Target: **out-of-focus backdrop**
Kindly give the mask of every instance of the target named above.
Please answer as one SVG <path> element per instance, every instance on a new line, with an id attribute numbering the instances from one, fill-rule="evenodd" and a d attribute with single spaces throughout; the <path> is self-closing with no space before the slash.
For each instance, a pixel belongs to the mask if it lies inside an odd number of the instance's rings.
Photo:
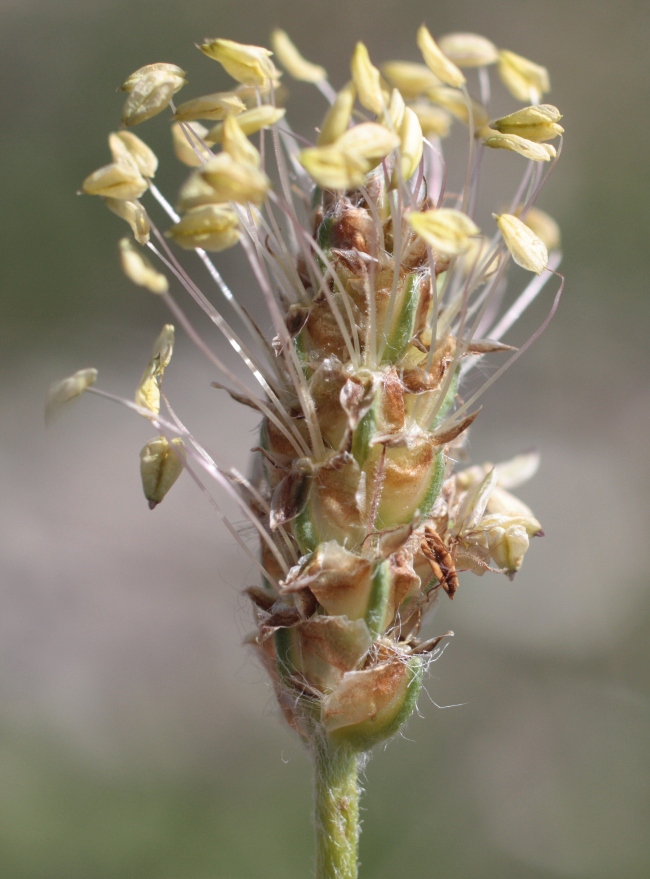
<path id="1" fill-rule="evenodd" d="M 184 478 L 153 514 L 140 494 L 137 454 L 151 431 L 123 409 L 87 396 L 45 433 L 41 403 L 49 383 L 82 367 L 97 366 L 102 387 L 130 396 L 166 315 L 159 300 L 129 285 L 116 264 L 116 241 L 126 230 L 97 200 L 74 195 L 85 175 L 108 160 L 106 133 L 117 126 L 122 97 L 114 91 L 129 72 L 146 63 L 171 60 L 190 72 L 186 98 L 228 87 L 227 77 L 193 47 L 207 35 L 265 44 L 272 26 L 284 26 L 309 58 L 326 65 L 335 86 L 343 85 L 355 40 L 364 39 L 374 60 L 418 59 L 414 33 L 423 19 L 436 36 L 454 30 L 475 31 L 548 67 L 567 133 L 564 154 L 540 201 L 562 224 L 567 285 L 560 311 L 545 335 L 487 395 L 471 441 L 473 460 L 500 460 L 534 446 L 542 452 L 542 470 L 521 493 L 545 526 L 514 583 L 492 574 L 469 579 L 429 626 L 431 633 L 453 628 L 457 635 L 427 680 L 419 718 L 369 762 L 361 852 L 364 878 L 403 876 L 521 879 L 639 879 L 650 875 L 650 588 L 648 573 L 648 333 L 650 8 L 634 0 L 474 0 L 325 2 L 235 0 L 4 0 L 0 14 L 2 227 L 0 492 L 0 871 L 5 879 L 302 879 L 311 872 L 310 771 L 299 744 L 280 722 L 266 679 L 242 641 L 251 623 L 241 589 L 257 577 L 190 480 Z M 206 444 L 243 468 L 255 439 L 255 420 L 208 386 L 216 376 L 181 338 L 165 385 L 179 412 Z M 159 186 L 172 196 L 184 173 L 173 162 L 160 119 L 137 130 L 163 158 Z M 307 133 L 325 110 L 320 98 L 306 87 L 291 85 L 291 119 Z M 257 307 L 254 286 L 235 251 L 219 256 L 218 266 L 251 308 Z M 547 312 L 549 291 L 511 338 L 521 343 Z M 511 167 L 524 160 L 507 154 L 489 167 Z"/>

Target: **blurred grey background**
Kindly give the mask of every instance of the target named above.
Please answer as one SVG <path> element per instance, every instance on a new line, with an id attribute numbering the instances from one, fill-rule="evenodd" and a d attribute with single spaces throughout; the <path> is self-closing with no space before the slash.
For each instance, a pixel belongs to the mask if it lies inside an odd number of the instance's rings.
<path id="1" fill-rule="evenodd" d="M 415 31 L 423 19 L 436 36 L 454 30 L 473 30 L 548 67 L 567 133 L 564 154 L 540 201 L 562 224 L 567 286 L 558 316 L 544 336 L 489 393 L 472 438 L 473 459 L 499 461 L 533 445 L 542 451 L 541 472 L 521 493 L 543 523 L 547 537 L 534 543 L 514 584 L 494 575 L 470 579 L 429 625 L 431 633 L 453 628 L 457 636 L 431 672 L 418 719 L 369 762 L 361 852 L 363 878 L 403 876 L 521 879 L 641 879 L 650 875 L 650 637 L 648 566 L 648 259 L 650 7 L 634 0 L 469 0 L 350 2 L 155 0 L 4 0 L 0 10 L 2 229 L 0 492 L 0 874 L 9 879 L 303 879 L 311 872 L 310 769 L 299 744 L 281 724 L 263 673 L 242 643 L 251 621 L 240 589 L 258 576 L 188 478 L 151 514 L 140 492 L 137 451 L 150 437 L 148 427 L 115 405 L 88 396 L 45 433 L 41 402 L 51 381 L 85 366 L 99 367 L 101 387 L 130 396 L 166 315 L 158 300 L 128 285 L 116 262 L 116 241 L 126 230 L 99 202 L 74 195 L 85 175 L 108 160 L 106 133 L 117 125 L 122 98 L 114 90 L 131 70 L 156 60 L 172 61 L 190 72 L 186 98 L 229 86 L 226 77 L 193 47 L 206 35 L 264 44 L 273 25 L 287 28 L 308 57 L 327 66 L 335 87 L 344 83 L 355 40 L 364 39 L 374 60 L 416 59 Z M 208 446 L 244 469 L 256 422 L 208 386 L 216 376 L 181 338 L 165 385 L 180 415 Z M 173 162 L 161 120 L 138 130 L 162 158 L 159 186 L 172 196 L 184 173 Z M 290 114 L 309 130 L 324 111 L 318 95 L 291 85 Z M 248 304 L 255 308 L 256 292 L 236 253 L 228 252 L 217 263 Z M 521 343 L 546 314 L 549 291 L 512 337 Z"/>

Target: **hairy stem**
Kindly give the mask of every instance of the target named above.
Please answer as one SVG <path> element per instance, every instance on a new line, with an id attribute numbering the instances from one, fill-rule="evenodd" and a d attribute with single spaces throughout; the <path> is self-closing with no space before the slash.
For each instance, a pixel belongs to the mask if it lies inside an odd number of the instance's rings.
<path id="1" fill-rule="evenodd" d="M 316 879 L 358 879 L 359 806 L 359 786 L 358 782 L 359 754 L 347 745 L 335 745 L 323 734 L 314 744 L 316 860 Z"/>

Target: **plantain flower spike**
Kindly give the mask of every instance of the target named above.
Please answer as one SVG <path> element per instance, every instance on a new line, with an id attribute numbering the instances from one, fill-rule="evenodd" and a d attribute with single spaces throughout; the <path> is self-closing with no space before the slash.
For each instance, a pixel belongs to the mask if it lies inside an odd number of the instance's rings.
<path id="1" fill-rule="evenodd" d="M 255 624 L 248 640 L 268 672 L 283 715 L 312 753 L 316 776 L 317 878 L 357 879 L 358 799 L 357 771 L 364 752 L 397 733 L 415 708 L 425 673 L 445 635 L 422 637 L 422 621 L 444 596 L 461 598 L 476 576 L 492 570 L 513 577 L 542 529 L 532 510 L 511 492 L 538 467 L 538 456 L 530 453 L 505 462 L 459 466 L 469 455 L 468 433 L 478 429 L 481 395 L 541 332 L 523 341 L 512 324 L 534 298 L 548 299 L 548 325 L 560 296 L 548 298 L 545 283 L 555 282 L 560 255 L 557 225 L 533 206 L 556 148 L 548 142 L 561 134 L 559 109 L 539 102 L 549 83 L 546 70 L 473 34 L 449 34 L 437 44 L 423 25 L 409 59 L 375 67 L 363 43 L 356 43 L 348 75 L 331 87 L 323 69 L 304 60 L 282 30 L 271 37 L 279 62 L 292 76 L 315 85 L 322 124 L 312 135 L 284 109 L 271 50 L 222 39 L 206 40 L 199 48 L 237 80 L 237 88 L 192 99 L 153 124 L 171 124 L 174 153 L 190 171 L 175 197 L 161 194 L 151 180 L 158 164 L 147 146 L 129 132 L 116 132 L 109 139 L 114 161 L 85 179 L 82 191 L 102 196 L 148 248 L 147 260 L 130 238 L 120 242 L 121 264 L 131 282 L 165 295 L 169 269 L 239 362 L 228 366 L 170 295 L 160 297 L 219 375 L 213 385 L 260 415 L 253 480 L 215 460 L 174 414 L 172 400 L 161 414 L 161 382 L 173 348 L 174 328 L 164 326 L 129 407 L 154 424 L 157 435 L 141 452 L 142 488 L 151 507 L 161 502 L 185 465 L 207 493 L 222 488 L 259 537 L 259 547 L 239 544 L 261 576 L 248 590 Z M 127 126 L 166 109 L 186 74 L 172 65 L 148 65 L 127 78 Z M 219 253 L 230 248 L 247 261 L 263 317 L 253 314 L 222 278 Z M 91 386 L 96 371 L 85 369 L 51 388 L 48 413 Z M 527 104 L 488 125 L 495 63 L 505 84 L 497 100 L 509 99 L 508 90 Z M 486 149 L 500 149 L 505 174 L 480 187 Z M 496 236 L 482 233 L 477 214 L 495 188 Z M 506 290 L 511 259 L 535 274 L 521 292 Z M 458 119 L 472 130 L 452 139 L 452 162 L 444 139 Z M 170 217 L 165 242 L 155 224 L 161 211 Z M 176 263 L 176 248 L 192 252 Z M 541 164 L 523 164 L 512 152 Z M 504 360 L 499 370 L 484 360 Z"/>

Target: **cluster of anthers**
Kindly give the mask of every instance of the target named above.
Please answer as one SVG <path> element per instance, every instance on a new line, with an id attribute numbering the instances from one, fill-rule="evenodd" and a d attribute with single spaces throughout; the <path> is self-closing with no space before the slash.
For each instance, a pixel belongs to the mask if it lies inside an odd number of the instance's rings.
<path id="1" fill-rule="evenodd" d="M 206 40 L 199 48 L 239 83 L 233 90 L 199 97 L 175 106 L 172 96 L 186 84 L 184 71 L 168 62 L 148 65 L 127 78 L 121 130 L 108 136 L 113 161 L 84 180 L 83 192 L 103 197 L 108 207 L 130 225 L 134 238 L 120 241 L 121 265 L 131 281 L 163 297 L 177 321 L 220 373 L 217 386 L 260 413 L 262 421 L 255 478 L 248 478 L 218 461 L 185 428 L 161 392 L 161 381 L 172 353 L 174 327 L 164 326 L 133 401 L 122 401 L 151 422 L 159 433 L 140 453 L 144 492 L 153 509 L 185 468 L 199 484 L 213 479 L 239 506 L 259 534 L 262 555 L 250 551 L 235 528 L 226 524 L 262 573 L 261 585 L 249 588 L 259 628 L 252 639 L 270 673 L 287 719 L 307 738 L 323 735 L 361 751 L 393 733 L 414 708 L 423 668 L 439 649 L 440 638 L 418 639 L 421 619 L 443 592 L 453 598 L 460 571 L 516 573 L 541 523 L 508 491 L 535 472 L 536 456 L 527 454 L 507 463 L 455 470 L 478 397 L 543 330 L 557 306 L 559 291 L 540 330 L 518 351 L 500 341 L 559 264 L 559 236 L 555 222 L 532 205 L 558 154 L 549 141 L 562 136 L 558 109 L 540 101 L 549 88 L 547 70 L 474 34 L 452 34 L 435 41 L 424 25 L 416 38 L 424 63 L 392 61 L 377 69 L 362 42 L 353 51 L 350 80 L 337 94 L 328 83 L 325 69 L 306 61 L 282 30 L 271 35 L 275 56 L 293 78 L 314 84 L 330 105 L 313 144 L 291 131 L 279 102 L 284 90 L 269 50 L 221 39 Z M 478 228 L 480 165 L 486 149 L 505 149 L 523 156 L 521 180 L 488 235 Z M 173 114 L 172 135 L 176 157 L 192 169 L 173 208 L 152 183 L 158 158 L 130 128 L 169 108 Z M 230 290 L 205 251 L 220 251 L 240 244 L 254 272 L 276 336 L 270 341 Z M 197 332 L 170 292 L 169 279 L 198 303 L 240 357 L 258 391 L 231 371 Z M 464 185 L 450 191 L 441 146 L 454 117 L 467 127 L 468 155 Z M 231 319 L 227 319 L 192 280 L 167 241 L 194 252 L 207 267 Z M 88 389 L 96 393 L 96 370 L 83 370 L 52 387 L 49 410 Z M 459 398 L 459 381 L 493 352 L 508 358 L 466 401 Z M 491 65 L 513 97 L 528 105 L 489 122 Z M 504 308 L 505 270 L 510 259 L 535 274 L 530 284 Z M 139 199 L 151 195 L 174 222 L 162 235 Z M 478 97 L 470 96 L 463 68 L 473 68 Z M 143 247 L 160 261 L 157 269 L 145 258 Z"/>

